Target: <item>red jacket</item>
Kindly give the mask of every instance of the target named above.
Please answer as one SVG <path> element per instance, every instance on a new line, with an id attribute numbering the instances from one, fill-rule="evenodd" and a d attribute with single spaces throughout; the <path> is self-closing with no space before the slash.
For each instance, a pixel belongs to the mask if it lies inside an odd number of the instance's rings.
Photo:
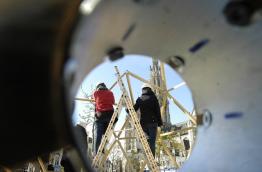
<path id="1" fill-rule="evenodd" d="M 97 90 L 99 91 L 95 91 L 93 96 L 94 96 L 96 108 L 97 113 L 98 112 L 102 112 L 106 111 L 113 110 L 113 105 L 115 102 L 114 96 L 112 92 L 109 90 Z"/>

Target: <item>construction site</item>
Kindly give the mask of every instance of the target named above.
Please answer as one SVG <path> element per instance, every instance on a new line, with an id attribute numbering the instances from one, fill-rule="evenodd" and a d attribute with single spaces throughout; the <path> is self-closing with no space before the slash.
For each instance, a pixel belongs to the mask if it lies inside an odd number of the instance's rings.
<path id="1" fill-rule="evenodd" d="M 166 82 L 166 74 L 164 64 L 158 60 L 152 59 L 152 65 L 148 67 L 149 81 L 130 71 L 119 73 L 117 66 L 115 68 L 117 74 L 116 81 L 108 88 L 111 90 L 117 89 L 121 90 L 122 96 L 116 103 L 114 116 L 113 115 L 107 130 L 104 136 L 96 156 L 94 156 L 94 140 L 94 130 L 90 131 L 87 126 L 90 125 L 94 125 L 95 118 L 94 111 L 94 103 L 91 96 L 84 98 L 76 98 L 76 101 L 87 103 L 86 109 L 88 108 L 84 116 L 80 115 L 82 119 L 80 123 L 86 129 L 89 134 L 88 139 L 88 157 L 94 158 L 93 165 L 98 167 L 99 171 L 143 171 L 150 168 L 155 169 L 152 171 L 167 170 L 175 171 L 181 167 L 181 166 L 189 157 L 193 147 L 196 135 L 196 118 L 193 110 L 192 112 L 184 108 L 182 104 L 173 97 L 170 92 L 180 88 L 186 84 L 183 82 L 173 87 L 168 88 Z M 130 116 L 126 116 L 119 129 L 115 129 L 113 125 L 117 117 L 121 115 L 126 115 L 120 112 L 124 108 L 129 108 L 133 107 L 135 101 L 133 93 L 133 88 L 130 79 L 131 77 L 143 83 L 150 84 L 157 96 L 160 105 L 161 115 L 164 125 L 158 130 L 156 144 L 156 152 L 155 159 L 150 155 L 151 151 L 147 153 L 146 150 L 148 146 L 144 138 L 145 137 L 139 123 L 139 111 L 138 114 L 134 111 Z M 188 119 L 187 121 L 180 123 L 172 124 L 170 118 L 171 114 L 168 106 L 172 103 L 178 107 Z M 122 98 L 126 95 L 126 99 Z M 103 149 L 105 153 L 101 153 Z"/>

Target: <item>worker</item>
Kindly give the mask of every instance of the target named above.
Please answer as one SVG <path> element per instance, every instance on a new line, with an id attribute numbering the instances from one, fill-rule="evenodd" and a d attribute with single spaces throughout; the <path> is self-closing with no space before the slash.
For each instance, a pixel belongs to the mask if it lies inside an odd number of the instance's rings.
<path id="1" fill-rule="evenodd" d="M 113 106 L 115 102 L 114 96 L 112 92 L 106 87 L 105 83 L 101 82 L 99 82 L 96 86 L 96 90 L 93 95 L 93 97 L 95 101 L 95 114 L 96 122 L 95 120 L 96 130 L 96 136 L 95 149 L 95 153 L 97 153 L 99 147 L 101 142 L 102 137 L 105 133 L 110 121 L 112 116 L 114 112 L 114 110 Z"/>
<path id="2" fill-rule="evenodd" d="M 142 96 L 138 97 L 134 106 L 135 111 L 138 111 L 140 108 L 140 123 L 143 130 L 147 136 L 150 148 L 152 152 L 153 156 L 155 156 L 155 144 L 156 140 L 157 128 L 163 125 L 162 118 L 161 120 L 160 108 L 158 100 L 155 94 L 152 90 L 150 85 L 148 84 L 143 84 L 142 87 Z"/>

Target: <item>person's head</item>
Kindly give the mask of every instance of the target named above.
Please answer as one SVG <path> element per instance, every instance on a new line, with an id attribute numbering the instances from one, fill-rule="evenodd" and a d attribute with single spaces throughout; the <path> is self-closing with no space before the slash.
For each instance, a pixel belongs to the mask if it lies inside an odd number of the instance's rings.
<path id="1" fill-rule="evenodd" d="M 148 91 L 152 91 L 151 85 L 147 83 L 144 83 L 141 88 L 142 88 L 142 92 Z"/>
<path id="2" fill-rule="evenodd" d="M 107 89 L 106 85 L 104 85 L 106 84 L 102 82 L 98 82 L 96 86 L 96 90 L 100 90 Z"/>

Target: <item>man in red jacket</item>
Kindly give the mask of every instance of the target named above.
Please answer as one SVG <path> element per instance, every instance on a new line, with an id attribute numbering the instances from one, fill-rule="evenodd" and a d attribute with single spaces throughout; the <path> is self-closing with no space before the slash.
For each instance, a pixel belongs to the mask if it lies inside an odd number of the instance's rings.
<path id="1" fill-rule="evenodd" d="M 113 104 L 115 103 L 114 95 L 113 94 L 106 86 L 103 82 L 99 82 L 96 87 L 96 91 L 94 92 L 93 96 L 95 100 L 95 112 L 96 122 L 95 120 L 96 128 L 96 138 L 95 149 L 96 153 L 97 153 L 99 146 L 101 142 L 102 137 L 105 133 L 110 121 L 112 116 L 114 112 Z"/>

